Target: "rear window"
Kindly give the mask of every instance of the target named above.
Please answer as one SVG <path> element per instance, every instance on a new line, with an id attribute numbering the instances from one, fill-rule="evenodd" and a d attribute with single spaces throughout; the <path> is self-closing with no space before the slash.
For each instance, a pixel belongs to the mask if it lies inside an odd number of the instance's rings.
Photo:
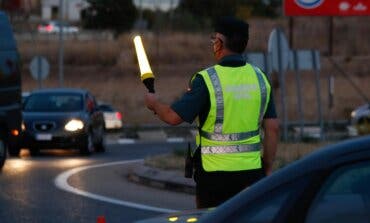
<path id="1" fill-rule="evenodd" d="M 99 105 L 99 109 L 102 111 L 105 111 L 110 112 L 115 110 L 111 107 L 112 106 L 107 105 Z"/>
<path id="2" fill-rule="evenodd" d="M 24 107 L 24 111 L 29 112 L 66 112 L 79 111 L 83 110 L 83 102 L 82 95 L 72 93 L 68 94 L 62 93 L 64 94 L 58 93 L 60 94 L 31 94 L 26 101 Z"/>

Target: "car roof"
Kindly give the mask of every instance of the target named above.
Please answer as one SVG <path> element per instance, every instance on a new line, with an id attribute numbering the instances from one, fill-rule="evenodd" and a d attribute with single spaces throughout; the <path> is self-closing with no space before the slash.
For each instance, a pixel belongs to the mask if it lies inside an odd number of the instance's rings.
<path id="1" fill-rule="evenodd" d="M 31 94 L 35 94 L 52 93 L 75 93 L 84 94 L 88 93 L 88 91 L 84 89 L 74 88 L 47 88 L 43 89 L 40 89 L 32 91 Z"/>
<path id="2" fill-rule="evenodd" d="M 224 210 L 222 211 L 214 211 L 204 216 L 208 223 L 210 219 L 221 219 L 229 214 L 227 210 L 232 209 L 230 206 L 241 205 L 248 203 L 265 193 L 278 186 L 291 181 L 291 180 L 317 170 L 323 170 L 331 168 L 344 163 L 350 163 L 354 161 L 370 160 L 370 136 L 366 136 L 364 137 L 348 140 L 319 149 L 303 158 L 290 164 L 283 168 L 273 173 L 272 175 L 261 180 L 239 194 L 239 195 L 232 198 L 217 208 Z"/>
<path id="3" fill-rule="evenodd" d="M 0 31 L 1 29 L 0 36 L 0 51 L 12 51 L 17 50 L 16 42 L 14 38 L 12 28 L 9 21 L 8 17 L 6 13 L 2 11 L 0 11 Z"/>

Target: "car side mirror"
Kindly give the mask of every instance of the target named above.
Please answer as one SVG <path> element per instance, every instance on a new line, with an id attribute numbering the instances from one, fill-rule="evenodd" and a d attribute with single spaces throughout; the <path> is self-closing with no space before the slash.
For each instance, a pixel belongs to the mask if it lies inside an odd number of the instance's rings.
<path id="1" fill-rule="evenodd" d="M 87 111 L 90 113 L 94 112 L 94 106 L 92 102 L 93 101 L 88 101 L 87 104 Z"/>

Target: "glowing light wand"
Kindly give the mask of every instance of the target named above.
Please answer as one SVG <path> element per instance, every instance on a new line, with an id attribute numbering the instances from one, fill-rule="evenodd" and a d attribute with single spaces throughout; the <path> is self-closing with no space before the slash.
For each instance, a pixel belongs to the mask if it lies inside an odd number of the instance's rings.
<path id="1" fill-rule="evenodd" d="M 137 57 L 139 65 L 141 79 L 144 84 L 150 93 L 155 93 L 154 86 L 154 75 L 151 69 L 143 44 L 140 36 L 135 36 L 134 39 L 134 43 Z"/>

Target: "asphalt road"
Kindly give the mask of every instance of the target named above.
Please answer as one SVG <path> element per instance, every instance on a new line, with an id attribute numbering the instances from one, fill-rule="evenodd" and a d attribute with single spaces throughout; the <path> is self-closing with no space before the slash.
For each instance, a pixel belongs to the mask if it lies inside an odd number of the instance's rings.
<path id="1" fill-rule="evenodd" d="M 73 151 L 58 150 L 45 152 L 37 157 L 30 157 L 26 150 L 22 150 L 21 158 L 9 158 L 0 174 L 0 223 L 7 223 L 60 223 L 91 223 L 96 222 L 98 216 L 105 216 L 106 223 L 130 222 L 158 215 L 167 210 L 182 210 L 194 208 L 194 196 L 150 188 L 128 182 L 125 177 L 125 173 L 142 159 L 147 156 L 169 152 L 178 147 L 185 147 L 185 144 L 177 143 L 139 143 L 126 145 L 109 144 L 105 154 L 94 154 L 88 157 L 84 157 Z M 56 178 L 67 171 L 76 170 L 76 168 L 82 170 L 70 175 L 66 181 L 73 189 L 79 191 L 105 198 L 100 200 L 90 196 L 84 196 L 57 188 L 55 182 Z M 87 166 L 95 166 L 95 168 L 81 169 Z M 112 161 L 117 163 L 112 165 Z"/>

